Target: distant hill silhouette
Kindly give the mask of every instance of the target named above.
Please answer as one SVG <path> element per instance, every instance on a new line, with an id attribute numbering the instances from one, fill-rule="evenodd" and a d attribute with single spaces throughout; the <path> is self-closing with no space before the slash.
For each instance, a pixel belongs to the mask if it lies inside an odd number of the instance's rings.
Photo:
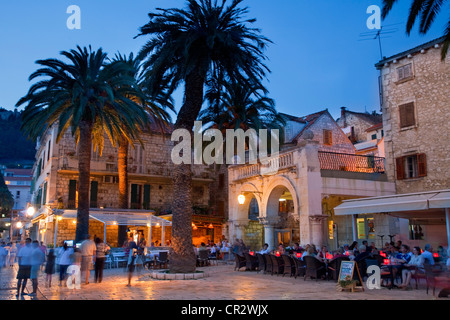
<path id="1" fill-rule="evenodd" d="M 20 130 L 21 124 L 21 112 L 15 111 L 9 111 L 0 107 L 0 163 L 2 164 L 20 162 L 33 162 L 35 158 L 35 142 L 27 138 Z"/>

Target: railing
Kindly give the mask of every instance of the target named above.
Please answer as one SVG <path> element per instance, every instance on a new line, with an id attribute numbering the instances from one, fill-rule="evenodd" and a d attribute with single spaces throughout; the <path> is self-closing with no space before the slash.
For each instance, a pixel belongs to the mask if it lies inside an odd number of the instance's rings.
<path id="1" fill-rule="evenodd" d="M 318 155 L 320 163 L 320 168 L 323 170 L 328 170 L 347 171 L 352 172 L 375 173 L 385 173 L 384 161 L 383 157 L 368 156 L 351 154 L 338 153 L 319 151 Z"/>
<path id="2" fill-rule="evenodd" d="M 242 179 L 266 173 L 274 173 L 281 169 L 282 169 L 294 166 L 293 151 L 288 153 L 282 154 L 276 157 L 270 158 L 267 159 L 267 163 L 262 164 L 262 163 L 253 164 L 244 166 L 238 168 L 237 179 Z"/>

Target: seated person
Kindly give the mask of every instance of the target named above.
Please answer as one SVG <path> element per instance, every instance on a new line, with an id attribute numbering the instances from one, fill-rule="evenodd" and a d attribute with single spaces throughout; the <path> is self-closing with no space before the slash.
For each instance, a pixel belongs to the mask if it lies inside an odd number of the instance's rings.
<path id="1" fill-rule="evenodd" d="M 298 243 L 294 243 L 294 245 L 289 252 L 289 254 L 301 253 L 302 248 L 300 247 Z"/>
<path id="2" fill-rule="evenodd" d="M 259 252 L 261 254 L 269 254 L 270 252 L 268 248 L 269 248 L 269 246 L 266 242 L 263 247 Z"/>
<path id="3" fill-rule="evenodd" d="M 334 252 L 333 259 L 343 257 L 347 257 L 344 253 L 342 248 L 339 248 Z"/>
<path id="4" fill-rule="evenodd" d="M 400 288 L 406 289 L 408 286 L 410 282 L 412 275 L 416 273 L 416 272 L 423 273 L 425 272 L 423 267 L 424 261 L 424 257 L 420 254 L 422 250 L 418 247 L 414 247 L 412 252 L 413 254 L 409 261 L 404 264 L 404 267 L 402 271 L 402 280 L 403 278 L 402 284 L 399 285 Z"/>
<path id="5" fill-rule="evenodd" d="M 370 254 L 367 250 L 365 245 L 361 245 L 359 248 L 359 253 L 354 259 L 354 261 L 358 262 L 370 256 Z"/>
<path id="6" fill-rule="evenodd" d="M 432 252 L 432 248 L 430 244 L 426 244 L 424 250 L 421 255 L 423 256 L 424 260 L 424 262 L 428 262 L 430 265 L 434 265 L 435 264 Z"/>

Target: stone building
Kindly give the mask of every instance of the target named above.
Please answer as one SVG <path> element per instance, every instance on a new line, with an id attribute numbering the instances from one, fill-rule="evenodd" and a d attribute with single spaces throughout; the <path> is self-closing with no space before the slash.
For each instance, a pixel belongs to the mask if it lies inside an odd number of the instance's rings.
<path id="1" fill-rule="evenodd" d="M 371 212 L 383 212 L 379 215 L 388 215 L 398 217 L 396 224 L 386 234 L 396 235 L 396 239 L 412 245 L 422 246 L 426 243 L 430 243 L 435 247 L 448 245 L 450 237 L 450 218 L 449 214 L 450 200 L 450 86 L 450 54 L 445 60 L 441 60 L 441 47 L 444 39 L 440 38 L 384 59 L 376 64 L 376 68 L 380 71 L 384 138 L 386 157 L 386 172 L 388 180 L 395 184 L 397 196 L 388 198 L 351 201 L 336 210 L 343 213 L 352 214 Z"/>
<path id="2" fill-rule="evenodd" d="M 286 122 L 284 135 L 285 139 L 278 154 L 268 159 L 261 159 L 257 164 L 229 165 L 229 209 L 228 234 L 231 239 L 242 239 L 252 250 L 258 250 L 267 242 L 272 250 L 280 243 L 289 246 L 296 242 L 303 246 L 312 243 L 318 246 L 328 245 L 332 250 L 354 240 L 353 228 L 354 222 L 350 217 L 335 216 L 333 209 L 344 200 L 372 196 L 390 195 L 394 193 L 394 185 L 386 181 L 384 170 L 384 159 L 357 155 L 354 146 L 327 110 L 302 117 L 284 115 Z M 373 229 L 374 216 L 359 219 L 360 239 L 372 239 L 377 242 Z M 375 221 L 376 228 L 381 228 L 380 223 Z M 273 172 L 267 168 L 276 168 Z"/>
<path id="3" fill-rule="evenodd" d="M 372 127 L 378 125 L 382 123 L 382 115 L 377 113 L 372 113 L 364 112 L 364 113 L 347 110 L 347 107 L 341 107 L 341 115 L 336 121 L 339 126 L 354 144 L 362 142 L 368 141 L 367 136 L 367 130 Z"/>
<path id="4" fill-rule="evenodd" d="M 138 223 L 128 225 L 128 230 L 135 235 L 138 233 L 148 241 L 150 234 L 152 241 L 170 240 L 170 223 L 172 216 L 172 200 L 175 196 L 173 191 L 171 151 L 173 146 L 171 139 L 171 130 L 166 130 L 163 135 L 156 126 L 151 130 L 141 135 L 142 145 L 138 143 L 129 147 L 128 160 L 129 200 L 126 212 L 118 211 L 118 149 L 112 145 L 106 136 L 102 155 L 92 149 L 91 171 L 90 205 L 92 209 L 92 218 L 90 222 L 90 234 L 104 237 L 113 246 L 121 245 L 117 236 L 118 224 L 108 218 L 106 214 L 128 215 L 129 220 L 138 215 L 156 216 L 168 222 L 163 233 L 161 223 L 154 222 L 150 228 L 143 217 Z M 36 161 L 34 166 L 33 191 L 32 203 L 38 210 L 34 219 L 33 231 L 35 237 L 50 244 L 75 238 L 75 226 L 73 222 L 73 212 L 77 205 L 78 195 L 77 188 L 78 172 L 77 147 L 70 132 L 66 132 L 60 141 L 56 142 L 56 129 L 54 125 L 40 138 L 37 146 Z M 193 180 L 192 184 L 193 210 L 194 208 L 193 222 L 195 226 L 193 232 L 193 240 L 196 245 L 203 240 L 219 241 L 222 236 L 222 225 L 227 214 L 223 199 L 226 199 L 226 170 L 207 165 L 192 165 Z M 54 238 L 57 215 L 64 218 L 58 222 L 57 239 Z"/>

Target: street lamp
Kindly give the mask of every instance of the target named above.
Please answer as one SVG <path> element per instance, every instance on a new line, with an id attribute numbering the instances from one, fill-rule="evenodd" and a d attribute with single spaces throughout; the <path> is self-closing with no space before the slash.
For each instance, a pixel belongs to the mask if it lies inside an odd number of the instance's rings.
<path id="1" fill-rule="evenodd" d="M 242 204 L 240 205 L 244 204 L 245 200 L 245 196 L 242 194 L 241 193 L 238 197 L 238 200 L 239 204 Z"/>
<path id="2" fill-rule="evenodd" d="M 19 229 L 21 229 L 23 226 L 22 222 L 20 221 L 16 223 L 16 227 Z"/>
<path id="3" fill-rule="evenodd" d="M 31 217 L 33 216 L 35 212 L 35 208 L 32 206 L 31 206 L 27 208 L 27 214 L 30 218 Z"/>

